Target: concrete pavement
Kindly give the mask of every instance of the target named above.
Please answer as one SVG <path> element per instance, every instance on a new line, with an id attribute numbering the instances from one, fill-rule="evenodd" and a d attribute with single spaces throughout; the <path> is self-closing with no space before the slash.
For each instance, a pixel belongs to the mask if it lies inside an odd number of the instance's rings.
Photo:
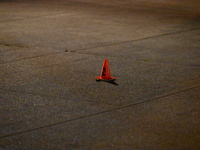
<path id="1" fill-rule="evenodd" d="M 158 0 L 146 1 L 129 0 L 121 1 L 66 0 L 52 1 L 51 0 L 33 1 L 14 0 L 14 1 L 0 1 L 0 71 L 0 149 L 56 149 L 79 150 L 150 150 L 171 149 L 178 150 L 189 149 L 196 150 L 200 149 L 200 64 L 200 3 L 195 0 L 181 2 L 169 0 L 165 1 Z M 94 77 L 100 75 L 101 65 L 106 57 L 109 61 L 112 75 L 118 78 L 114 84 L 106 82 L 96 82 Z"/>

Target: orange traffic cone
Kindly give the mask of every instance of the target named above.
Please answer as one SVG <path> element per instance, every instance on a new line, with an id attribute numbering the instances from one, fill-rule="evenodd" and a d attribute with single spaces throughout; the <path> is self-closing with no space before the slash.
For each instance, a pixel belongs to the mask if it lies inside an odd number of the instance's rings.
<path id="1" fill-rule="evenodd" d="M 105 81 L 109 81 L 117 79 L 116 78 L 111 76 L 109 66 L 107 58 L 106 60 L 105 58 L 102 66 L 102 70 L 101 73 L 99 77 L 96 77 L 97 82 L 98 81 L 102 80 Z"/>

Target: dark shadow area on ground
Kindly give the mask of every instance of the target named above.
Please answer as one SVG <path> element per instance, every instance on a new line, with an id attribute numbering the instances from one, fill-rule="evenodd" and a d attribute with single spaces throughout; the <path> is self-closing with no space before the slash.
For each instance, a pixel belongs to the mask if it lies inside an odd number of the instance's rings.
<path id="1" fill-rule="evenodd" d="M 107 81 L 103 81 L 103 80 L 101 81 L 106 82 L 112 84 L 116 86 L 120 86 L 114 81 L 116 80 Z M 100 80 L 95 80 L 98 82 L 100 82 Z"/>

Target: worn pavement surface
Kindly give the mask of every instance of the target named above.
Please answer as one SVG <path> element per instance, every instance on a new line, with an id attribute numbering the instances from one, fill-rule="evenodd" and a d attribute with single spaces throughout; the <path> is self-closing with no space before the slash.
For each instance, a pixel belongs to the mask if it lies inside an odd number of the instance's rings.
<path id="1" fill-rule="evenodd" d="M 88 150 L 200 150 L 200 4 L 199 0 L 185 0 L 181 1 L 175 0 L 98 0 L 60 0 L 56 1 L 50 0 L 0 0 L 0 149 L 32 149 L 37 150 L 41 149 Z M 112 76 L 118 79 L 114 82 L 96 82 L 94 77 L 100 74 L 102 63 L 106 57 L 109 61 Z"/>

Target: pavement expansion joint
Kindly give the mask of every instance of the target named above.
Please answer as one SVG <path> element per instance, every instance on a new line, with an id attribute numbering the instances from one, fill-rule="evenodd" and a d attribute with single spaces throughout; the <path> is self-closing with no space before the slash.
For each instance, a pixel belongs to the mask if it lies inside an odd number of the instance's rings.
<path id="1" fill-rule="evenodd" d="M 0 43 L 0 45 L 8 47 L 15 47 L 24 48 L 28 48 L 28 46 L 27 45 L 13 44 L 4 43 Z"/>
<path id="2" fill-rule="evenodd" d="M 1 111 L 0 120 L 0 149 L 107 149 L 187 149 L 200 149 L 199 135 L 200 109 L 199 93 L 200 89 L 200 61 L 199 57 L 200 41 L 200 11 L 197 0 L 186 1 L 160 0 L 147 0 L 141 1 L 127 0 L 123 1 L 115 0 L 110 1 L 78 0 L 60 0 L 56 1 L 48 0 L 37 1 L 17 0 L 0 0 L 1 19 L 0 24 L 0 74 L 2 83 L 0 87 Z M 104 73 L 110 69 L 101 65 L 101 61 L 106 58 L 111 61 L 111 74 L 117 79 L 115 83 L 112 76 Z"/>
<path id="3" fill-rule="evenodd" d="M 130 40 L 119 42 L 108 44 L 103 45 L 99 46 L 86 48 L 80 49 L 74 50 L 76 51 L 65 50 L 65 52 L 77 53 L 77 51 L 82 51 L 94 49 L 105 47 L 107 47 L 117 45 L 128 43 L 133 42 L 137 42 L 150 39 L 158 38 L 171 35 L 182 33 L 191 31 L 198 30 L 200 29 L 200 27 L 194 27 L 196 28 L 192 28 L 178 31 L 164 33 L 152 36 L 146 37 L 143 38 Z M 89 54 L 92 55 L 96 55 L 98 54 L 93 54 L 89 53 L 88 56 Z M 88 54 L 86 53 L 80 53 L 83 54 Z M 100 56 L 102 55 L 97 55 Z"/>
<path id="4" fill-rule="evenodd" d="M 22 61 L 30 59 L 39 58 L 37 57 L 42 57 L 50 55 L 56 55 L 54 54 L 64 53 L 62 52 L 55 52 L 53 53 L 49 53 L 40 55 L 32 56 L 34 57 L 29 57 L 21 59 L 10 61 L 5 62 L 1 63 L 0 64 L 6 64 L 16 62 Z"/>
<path id="5" fill-rule="evenodd" d="M 37 16 L 31 17 L 27 17 L 19 19 L 17 19 L 6 21 L 0 22 L 1 23 L 13 22 L 18 21 L 27 20 L 31 19 L 35 19 L 45 17 L 52 16 L 56 15 L 55 16 L 57 15 L 66 14 L 68 13 L 55 13 L 57 14 L 52 14 Z"/>
<path id="6" fill-rule="evenodd" d="M 89 53 L 79 52 L 79 50 L 73 51 L 65 50 L 65 52 L 73 53 L 80 54 L 87 55 L 100 56 L 104 56 L 102 55 L 91 53 Z M 88 48 L 88 49 L 92 49 L 93 48 Z M 87 50 L 87 49 L 83 49 L 86 50 Z"/>
<path id="7" fill-rule="evenodd" d="M 158 64 L 158 63 L 166 65 L 175 66 L 180 66 L 189 67 L 196 68 L 200 68 L 200 65 L 193 65 L 185 64 L 181 63 L 183 64 L 179 63 L 175 63 L 168 61 L 170 62 L 157 60 L 146 61 L 148 60 L 144 60 L 140 59 L 142 60 L 137 60 L 137 62 L 142 62 L 148 64 Z M 127 57 L 126 59 L 128 59 Z"/>
<path id="8" fill-rule="evenodd" d="M 124 109 L 127 108 L 138 105 L 150 102 L 161 99 L 162 98 L 163 98 L 174 95 L 180 93 L 200 87 L 200 85 L 193 87 L 182 90 L 169 94 L 161 96 L 151 99 L 140 102 L 135 103 L 127 105 L 126 105 L 119 107 L 107 110 L 101 112 L 93 113 L 95 114 L 90 114 L 85 116 L 81 116 L 76 118 L 74 118 L 67 120 L 62 121 L 47 125 L 38 127 L 31 129 L 26 130 L 19 132 L 14 133 L 2 136 L 0 138 L 1 139 L 8 137 L 9 137 L 21 134 L 30 132 L 46 128 L 58 125 L 65 123 L 76 121 L 81 119 L 85 119 L 86 118 L 95 116 L 111 112 L 118 110 Z"/>

